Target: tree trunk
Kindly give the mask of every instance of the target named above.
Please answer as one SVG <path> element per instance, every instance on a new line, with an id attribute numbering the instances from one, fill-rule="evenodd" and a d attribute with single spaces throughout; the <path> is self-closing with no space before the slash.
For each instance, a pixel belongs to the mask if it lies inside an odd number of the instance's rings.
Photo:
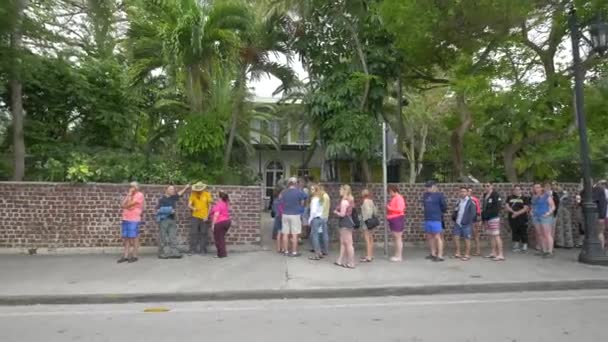
<path id="1" fill-rule="evenodd" d="M 517 171 L 515 167 L 515 154 L 517 153 L 516 148 L 517 148 L 515 144 L 509 144 L 504 148 L 503 153 L 503 158 L 504 166 L 508 182 L 513 183 L 518 183 L 518 178 Z"/>
<path id="2" fill-rule="evenodd" d="M 11 95 L 10 99 L 10 103 L 12 118 L 14 163 L 13 176 L 13 181 L 23 181 L 25 173 L 25 152 L 24 129 L 24 120 L 22 82 L 22 34 L 23 12 L 27 5 L 27 0 L 16 0 L 15 14 L 16 18 L 14 27 L 10 37 L 10 42 L 12 57 L 13 58 L 9 86 Z"/>
<path id="3" fill-rule="evenodd" d="M 410 140 L 409 151 L 407 154 L 409 157 L 409 182 L 410 184 L 414 184 L 416 180 L 416 162 L 417 160 L 415 144 L 416 144 L 416 138 L 414 132 L 410 135 Z"/>
<path id="4" fill-rule="evenodd" d="M 235 90 L 236 94 L 232 112 L 228 140 L 225 149 L 223 165 L 225 170 L 227 169 L 230 163 L 231 159 L 231 155 L 235 137 L 238 125 L 238 121 L 243 108 L 245 98 L 246 86 L 246 78 L 247 76 L 246 67 L 242 67 L 240 72 L 239 77 L 236 81 L 235 86 Z"/>
<path id="5" fill-rule="evenodd" d="M 424 156 L 426 152 L 426 142 L 428 135 L 428 125 L 424 124 L 421 130 L 420 145 L 417 159 L 416 176 L 417 177 L 419 176 L 423 168 L 423 164 Z"/>
<path id="6" fill-rule="evenodd" d="M 202 87 L 201 80 L 202 74 L 200 69 L 198 65 L 188 65 L 187 86 L 187 92 L 188 99 L 192 112 L 201 114 L 203 110 L 202 97 Z"/>
<path id="7" fill-rule="evenodd" d="M 458 126 L 452 131 L 451 142 L 453 150 L 453 166 L 456 174 L 460 179 L 464 174 L 464 137 L 472 123 L 472 114 L 466 102 L 465 94 L 462 92 L 457 93 L 457 109 L 460 121 Z"/>
<path id="8" fill-rule="evenodd" d="M 314 156 L 315 151 L 316 151 L 318 146 L 317 143 L 317 139 L 318 133 L 317 135 L 316 130 L 311 140 L 311 144 L 309 147 L 304 160 L 303 161 L 300 167 L 302 169 L 308 169 L 308 166 L 310 162 Z"/>
<path id="9" fill-rule="evenodd" d="M 405 147 L 402 141 L 405 139 L 406 131 L 403 115 L 403 105 L 402 82 L 401 71 L 399 71 L 397 82 L 397 118 L 398 130 L 397 134 L 398 138 L 397 150 L 403 157 L 405 154 Z M 406 179 L 406 175 L 405 160 L 399 160 L 399 171 L 400 181 L 404 180 Z M 409 177 L 411 180 L 411 173 Z"/>
<path id="10" fill-rule="evenodd" d="M 370 85 L 369 72 L 367 63 L 363 49 L 357 33 L 353 25 L 350 23 L 349 28 L 351 32 L 351 37 L 355 44 L 355 48 L 362 67 L 364 73 L 367 77 L 364 87 L 364 90 L 360 106 L 360 110 L 364 111 L 366 107 L 369 95 L 370 89 Z"/>
<path id="11" fill-rule="evenodd" d="M 351 32 L 351 36 L 355 44 L 356 51 L 360 61 L 364 74 L 368 77 L 365 82 L 363 94 L 361 100 L 360 107 L 360 111 L 364 111 L 366 109 L 370 90 L 370 83 L 368 66 L 362 46 L 355 28 L 352 23 L 348 26 Z M 372 179 L 369 163 L 367 159 L 363 159 L 361 162 L 364 180 L 365 183 L 370 183 Z"/>
<path id="12" fill-rule="evenodd" d="M 518 182 L 518 176 L 517 171 L 515 167 L 515 162 L 517 155 L 517 153 L 525 147 L 531 145 L 542 144 L 551 140 L 558 138 L 559 135 L 555 132 L 544 132 L 527 137 L 516 143 L 512 143 L 506 146 L 503 150 L 503 160 L 506 173 L 509 182 L 514 183 Z"/>
<path id="13" fill-rule="evenodd" d="M 371 169 L 369 163 L 367 159 L 362 159 L 361 161 L 361 165 L 363 176 L 363 181 L 366 185 L 367 184 L 372 182 L 372 178 Z"/>

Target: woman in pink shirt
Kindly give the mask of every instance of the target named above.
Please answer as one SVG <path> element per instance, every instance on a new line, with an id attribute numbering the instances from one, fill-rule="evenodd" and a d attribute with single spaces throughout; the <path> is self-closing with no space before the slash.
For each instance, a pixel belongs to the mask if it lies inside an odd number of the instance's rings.
<path id="1" fill-rule="evenodd" d="M 229 197 L 227 193 L 220 191 L 218 195 L 220 199 L 213 207 L 210 214 L 212 221 L 212 226 L 211 226 L 217 251 L 217 258 L 223 258 L 227 257 L 225 237 L 231 225 L 229 201 Z"/>
<path id="2" fill-rule="evenodd" d="M 406 205 L 405 200 L 402 195 L 400 195 L 398 187 L 395 185 L 389 185 L 388 190 L 391 198 L 389 203 L 387 205 L 387 220 L 394 239 L 395 247 L 395 252 L 394 256 L 390 258 L 390 261 L 395 262 L 402 262 L 403 240 L 403 234 L 405 226 L 405 217 Z"/>

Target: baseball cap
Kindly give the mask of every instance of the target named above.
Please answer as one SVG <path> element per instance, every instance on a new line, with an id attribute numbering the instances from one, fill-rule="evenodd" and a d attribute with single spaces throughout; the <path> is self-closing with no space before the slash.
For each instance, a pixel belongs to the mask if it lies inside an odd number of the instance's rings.
<path id="1" fill-rule="evenodd" d="M 425 187 L 428 188 L 430 188 L 434 186 L 435 184 L 436 186 L 436 182 L 431 180 L 429 182 L 428 180 L 425 184 Z"/>

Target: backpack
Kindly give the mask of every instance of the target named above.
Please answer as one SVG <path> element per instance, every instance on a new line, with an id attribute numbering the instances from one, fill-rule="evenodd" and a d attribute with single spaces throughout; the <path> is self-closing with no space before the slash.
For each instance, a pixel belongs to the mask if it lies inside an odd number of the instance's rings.
<path id="1" fill-rule="evenodd" d="M 361 224 L 358 212 L 356 207 L 353 206 L 352 208 L 351 217 L 352 220 L 354 225 L 354 229 L 356 229 L 360 228 Z"/>

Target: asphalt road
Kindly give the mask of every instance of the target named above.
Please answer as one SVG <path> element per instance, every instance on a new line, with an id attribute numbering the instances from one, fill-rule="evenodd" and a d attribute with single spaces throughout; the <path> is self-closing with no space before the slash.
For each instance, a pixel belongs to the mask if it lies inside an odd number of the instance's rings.
<path id="1" fill-rule="evenodd" d="M 341 299 L 185 303 L 96 305 L 0 307 L 0 340 L 4 342 L 55 341 L 181 341 L 231 341 L 283 341 L 287 342 L 348 341 L 409 341 L 413 342 L 434 341 L 506 342 L 541 341 L 553 342 L 564 341 L 604 341 L 608 335 L 608 291 L 572 291 L 568 292 L 514 293 L 483 295 L 442 295 L 432 296 Z"/>

